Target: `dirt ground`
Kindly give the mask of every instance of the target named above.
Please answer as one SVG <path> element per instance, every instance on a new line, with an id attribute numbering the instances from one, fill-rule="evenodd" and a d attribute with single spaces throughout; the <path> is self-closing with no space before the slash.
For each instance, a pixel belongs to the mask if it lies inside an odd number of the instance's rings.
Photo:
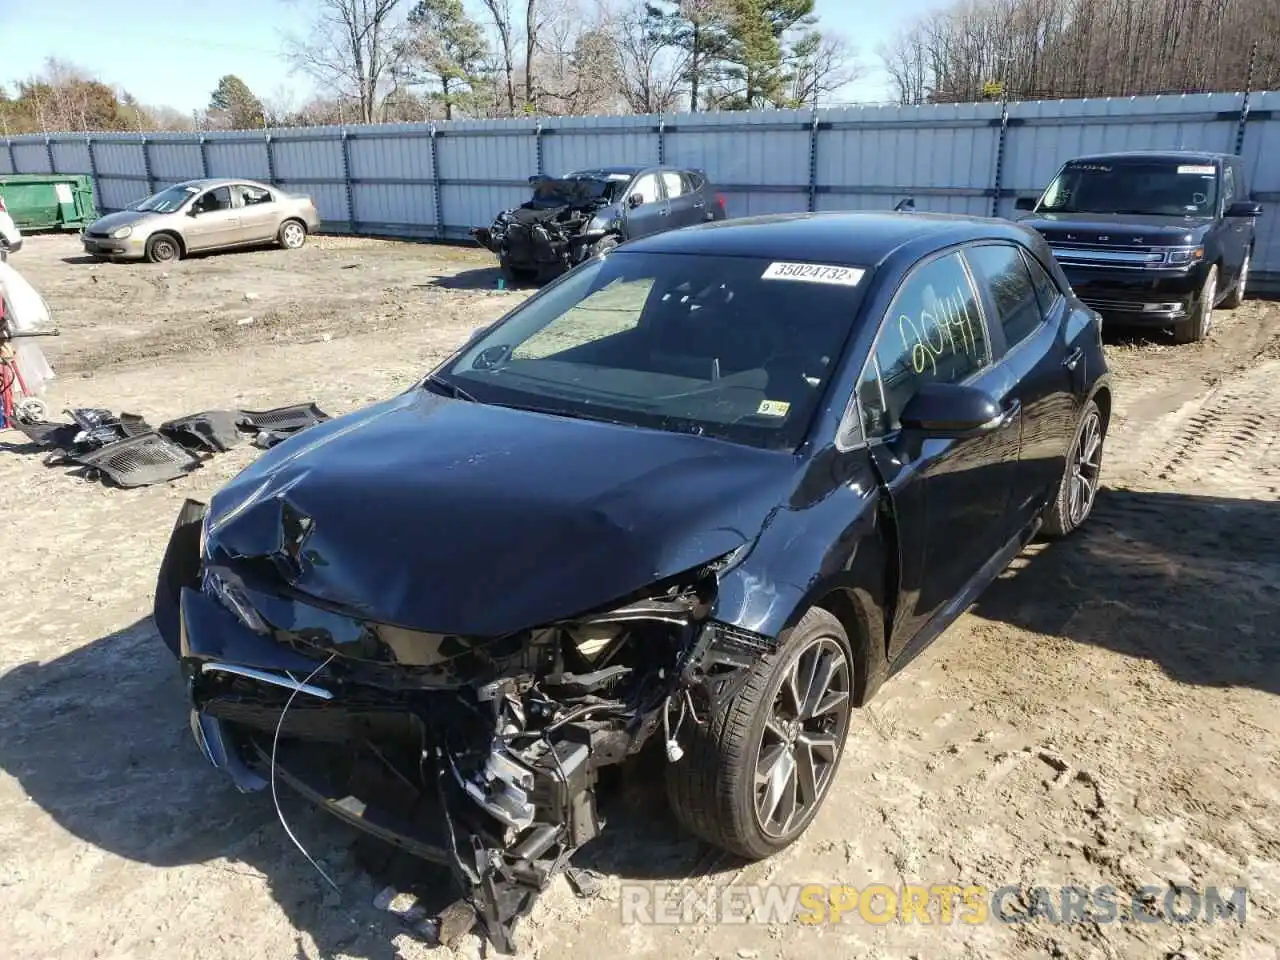
<path id="1" fill-rule="evenodd" d="M 1032 546 L 956 625 L 882 690 L 854 727 L 837 785 L 809 834 L 777 859 L 742 867 L 680 835 L 642 771 L 623 780 L 605 836 L 578 858 L 603 879 L 599 897 L 581 900 L 559 879 L 520 928 L 521 956 L 581 960 L 608 952 L 648 957 L 771 958 L 1278 958 L 1280 945 L 1280 305 L 1253 301 L 1218 316 L 1212 340 L 1197 347 L 1111 335 L 1108 352 L 1120 383 L 1102 493 L 1088 527 L 1064 543 Z M 182 687 L 148 620 L 156 567 L 182 499 L 205 498 L 256 455 L 246 444 L 170 485 L 123 492 L 48 467 L 11 432 L 0 434 L 0 944 L 15 958 L 442 958 L 374 904 L 392 876 L 371 867 L 349 829 L 281 794 L 293 831 L 340 883 L 332 892 L 285 837 L 269 795 L 241 796 L 201 758 L 187 731 Z M 161 419 L 212 408 L 260 408 L 313 399 L 334 415 L 398 391 L 475 327 L 512 306 L 523 293 L 497 290 L 492 262 L 473 250 L 321 237 L 302 250 L 229 254 L 162 266 L 84 263 L 73 237 L 33 237 L 14 263 L 48 298 L 64 335 L 42 343 L 58 374 L 50 407 L 101 406 Z M 840 924 L 622 924 L 621 884 L 686 883 L 696 897 L 729 885 L 746 890 L 761 884 L 1115 886 L 1125 898 L 1145 885 L 1249 887 L 1245 921 L 1177 924 L 1153 896 L 1154 923 L 868 923 L 855 913 Z M 478 941 L 466 940 L 456 955 L 478 956 Z"/>

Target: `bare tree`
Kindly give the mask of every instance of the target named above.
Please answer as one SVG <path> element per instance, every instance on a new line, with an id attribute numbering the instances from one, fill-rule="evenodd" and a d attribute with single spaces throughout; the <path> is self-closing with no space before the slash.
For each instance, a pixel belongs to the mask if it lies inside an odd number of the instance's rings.
<path id="1" fill-rule="evenodd" d="M 627 106 L 623 95 L 618 43 L 603 9 L 592 19 L 576 5 L 570 5 L 543 31 L 536 60 L 539 80 L 534 89 L 540 106 L 548 113 L 566 115 L 615 113 Z"/>
<path id="2" fill-rule="evenodd" d="M 505 79 L 506 112 L 508 116 L 514 116 L 516 112 L 514 75 L 515 69 L 515 61 L 513 27 L 510 0 L 481 0 L 489 14 L 498 38 L 498 52 L 501 59 L 500 67 Z"/>
<path id="3" fill-rule="evenodd" d="M 1239 90 L 1244 86 L 1256 42 L 1255 87 L 1268 87 L 1280 83 L 1280 3 L 1251 0 L 961 0 L 913 22 L 880 52 L 897 98 L 904 103 L 938 100 L 1120 96 L 1159 93 Z"/>
<path id="4" fill-rule="evenodd" d="M 786 67 L 786 93 L 788 105 L 816 107 L 827 97 L 860 77 L 863 71 L 848 43 L 840 36 L 826 35 L 814 30 L 799 38 L 788 53 Z"/>
<path id="5" fill-rule="evenodd" d="M 686 73 L 689 52 L 674 44 L 649 12 L 647 0 L 640 1 L 621 14 L 614 37 L 617 53 L 621 91 L 632 111 L 641 114 L 663 113 L 676 109 L 680 99 L 679 88 Z"/>
<path id="6" fill-rule="evenodd" d="M 356 101 L 359 122 L 370 123 L 379 120 L 388 90 L 396 85 L 396 66 L 402 50 L 403 15 L 402 0 L 304 0 L 313 14 L 313 25 L 309 37 L 289 39 L 286 54 L 295 68 L 305 72 L 325 87 L 335 88 Z"/>

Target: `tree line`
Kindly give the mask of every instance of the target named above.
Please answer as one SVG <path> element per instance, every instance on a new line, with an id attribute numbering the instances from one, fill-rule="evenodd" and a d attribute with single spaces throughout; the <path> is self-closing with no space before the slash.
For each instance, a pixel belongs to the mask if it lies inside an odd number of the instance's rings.
<path id="1" fill-rule="evenodd" d="M 60 62 L 20 84 L 12 97 L 0 86 L 0 133 L 130 129 L 208 129 L 550 115 L 645 113 L 681 110 L 720 110 L 817 105 L 859 75 L 859 65 L 848 42 L 820 27 L 812 0 L 469 0 L 470 8 L 460 0 L 308 0 L 313 19 L 308 33 L 287 38 L 280 53 L 294 70 L 308 77 L 323 94 L 297 104 L 286 95 L 262 96 L 232 74 L 219 80 L 207 107 L 187 116 L 166 108 L 142 108 L 127 92 L 116 90 Z"/>
<path id="2" fill-rule="evenodd" d="M 205 108 L 186 114 L 166 106 L 150 106 L 62 61 L 50 60 L 42 72 L 0 92 L 0 135 L 56 131 L 230 129 L 464 118 L 639 113 L 798 107 L 823 105 L 863 71 L 848 41 L 820 25 L 812 0 L 466 0 L 363 0 L 308 0 L 313 20 L 309 32 L 286 39 L 280 54 L 324 93 L 298 103 L 288 95 L 262 96 L 233 74 L 220 78 Z M 1117 96 L 1178 92 L 1225 91 L 1280 88 L 1280 0 L 954 0 L 907 24 L 878 51 L 895 99 L 902 103 Z"/>
<path id="3" fill-rule="evenodd" d="M 1280 1 L 1265 0 L 962 0 L 924 15 L 906 26 L 879 52 L 899 103 L 967 102 L 985 99 L 1047 99 L 1244 90 L 1251 77 L 1253 90 L 1280 88 Z"/>

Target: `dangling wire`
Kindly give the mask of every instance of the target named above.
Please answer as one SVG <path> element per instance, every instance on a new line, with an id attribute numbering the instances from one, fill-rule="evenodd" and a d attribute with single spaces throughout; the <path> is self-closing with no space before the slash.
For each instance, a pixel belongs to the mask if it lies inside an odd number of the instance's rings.
<path id="1" fill-rule="evenodd" d="M 270 782 L 273 802 L 280 822 L 290 839 L 306 859 L 336 892 L 341 892 L 339 886 L 309 853 L 294 834 L 286 821 L 279 802 L 276 785 L 276 757 L 279 738 L 285 717 L 302 686 L 307 684 L 333 660 L 337 653 L 331 653 L 328 658 L 311 672 L 302 683 L 293 689 L 282 710 L 274 732 L 271 751 Z"/>

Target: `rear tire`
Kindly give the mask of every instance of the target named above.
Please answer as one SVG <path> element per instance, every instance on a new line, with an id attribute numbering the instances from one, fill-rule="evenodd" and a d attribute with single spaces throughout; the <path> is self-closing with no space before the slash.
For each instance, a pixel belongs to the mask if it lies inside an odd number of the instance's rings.
<path id="1" fill-rule="evenodd" d="M 1046 537 L 1054 539 L 1064 537 L 1080 527 L 1091 513 L 1100 481 L 1100 476 L 1107 426 L 1096 403 L 1089 401 L 1084 408 L 1068 457 L 1060 485 L 1046 517 L 1043 532 Z"/>
<path id="2" fill-rule="evenodd" d="M 1221 302 L 1221 307 L 1225 309 L 1235 309 L 1239 307 L 1245 298 L 1247 285 L 1251 262 L 1251 250 L 1246 253 L 1237 282 L 1225 299 Z"/>
<path id="3" fill-rule="evenodd" d="M 182 255 L 181 245 L 177 238 L 171 234 L 165 233 L 160 233 L 149 238 L 145 248 L 146 259 L 152 263 L 167 263 L 179 260 Z"/>
<path id="4" fill-rule="evenodd" d="M 667 794 L 675 816 L 690 833 L 733 854 L 753 860 L 766 858 L 791 845 L 805 832 L 826 799 L 839 767 L 852 713 L 854 656 L 843 625 L 828 611 L 814 607 L 806 612 L 777 653 L 766 655 L 753 666 L 743 690 L 700 724 L 686 719 L 680 740 L 685 756 L 666 767 Z"/>
<path id="5" fill-rule="evenodd" d="M 1217 293 L 1218 268 L 1216 264 L 1211 267 L 1200 293 L 1194 313 L 1174 326 L 1173 331 L 1175 341 L 1180 344 L 1187 344 L 1204 340 L 1209 334 L 1212 328 L 1214 303 Z"/>
<path id="6" fill-rule="evenodd" d="M 281 247 L 290 250 L 300 249 L 306 243 L 307 233 L 306 226 L 300 220 L 293 219 L 284 221 L 279 229 L 277 238 Z"/>

